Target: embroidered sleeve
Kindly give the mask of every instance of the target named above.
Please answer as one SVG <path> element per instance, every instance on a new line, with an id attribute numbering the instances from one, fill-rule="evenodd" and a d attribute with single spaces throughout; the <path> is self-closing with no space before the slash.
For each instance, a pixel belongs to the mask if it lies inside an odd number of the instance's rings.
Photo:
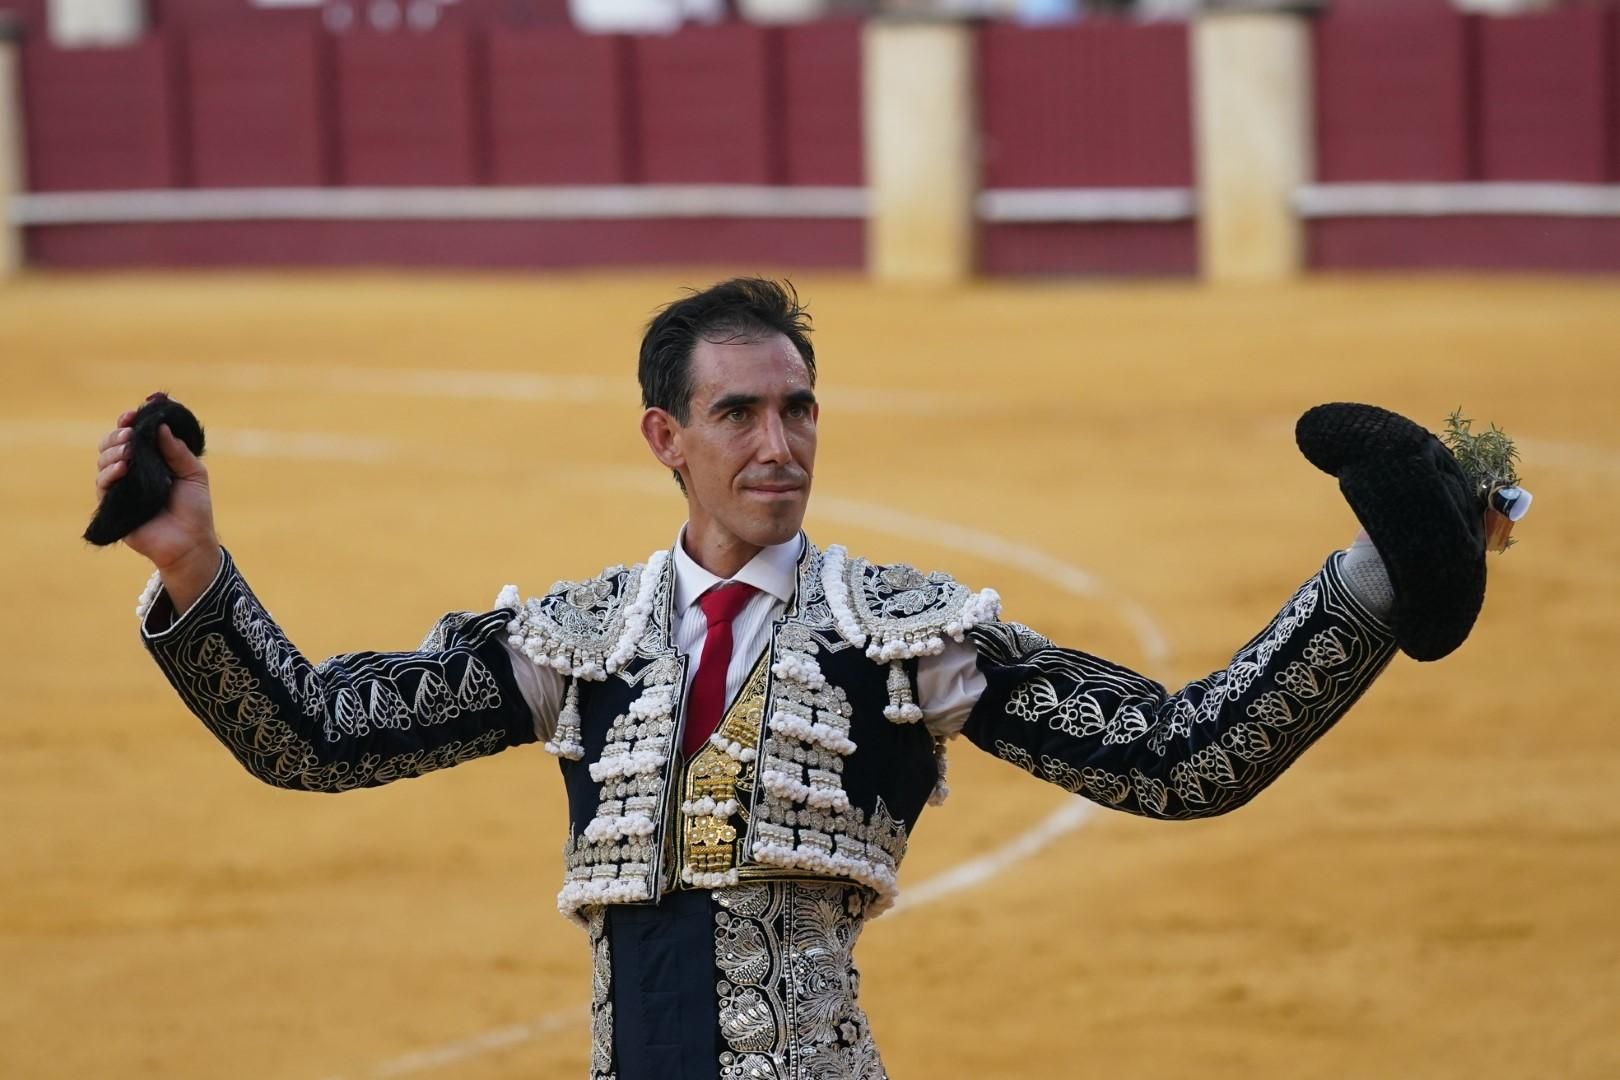
<path id="1" fill-rule="evenodd" d="M 1262 632 L 1237 652 L 1228 666 L 1171 694 L 1161 685 L 1121 667 L 1077 651 L 1060 648 L 1026 628 L 1012 623 L 987 624 L 972 631 L 988 686 L 963 731 L 977 745 L 1043 779 L 1109 807 L 1158 818 L 1209 817 L 1232 810 L 1253 798 L 1345 713 L 1389 662 L 1396 648 L 1389 628 L 1357 602 L 1340 575 L 1337 552 L 1320 573 L 1303 585 Z"/>
<path id="2" fill-rule="evenodd" d="M 149 587 L 141 608 L 143 643 L 184 702 L 254 776 L 276 787 L 326 792 L 373 786 L 419 775 L 535 740 L 534 719 L 516 684 L 502 637 L 514 615 L 510 610 L 445 615 L 416 651 L 400 653 L 360 652 L 336 656 L 313 666 L 289 641 L 257 599 L 227 554 L 215 580 L 186 613 L 176 617 L 165 593 Z"/>

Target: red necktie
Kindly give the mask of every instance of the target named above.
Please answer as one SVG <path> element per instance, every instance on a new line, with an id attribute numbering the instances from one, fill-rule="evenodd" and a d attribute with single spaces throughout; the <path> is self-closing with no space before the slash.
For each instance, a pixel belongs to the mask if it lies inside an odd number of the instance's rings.
<path id="1" fill-rule="evenodd" d="M 715 587 L 700 597 L 698 603 L 707 621 L 707 632 L 698 667 L 690 686 L 682 744 L 683 753 L 689 758 L 704 745 L 721 721 L 726 702 L 726 678 L 733 650 L 732 623 L 757 590 L 746 583 L 734 582 Z"/>

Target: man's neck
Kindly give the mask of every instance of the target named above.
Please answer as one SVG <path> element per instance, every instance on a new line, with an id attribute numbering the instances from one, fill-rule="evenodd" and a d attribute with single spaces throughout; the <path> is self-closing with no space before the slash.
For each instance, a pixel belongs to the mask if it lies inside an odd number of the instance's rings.
<path id="1" fill-rule="evenodd" d="M 720 530 L 704 529 L 689 521 L 683 533 L 682 544 L 688 556 L 702 568 L 722 579 L 731 579 L 763 549 Z"/>

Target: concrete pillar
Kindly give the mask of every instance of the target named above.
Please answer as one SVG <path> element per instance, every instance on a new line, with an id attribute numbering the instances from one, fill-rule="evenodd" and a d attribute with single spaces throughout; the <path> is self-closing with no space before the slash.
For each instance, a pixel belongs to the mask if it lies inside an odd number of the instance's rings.
<path id="1" fill-rule="evenodd" d="M 22 229 L 13 220 L 10 210 L 13 196 L 24 189 L 24 152 L 18 44 L 15 26 L 0 14 L 0 280 L 15 274 L 22 269 L 24 253 Z"/>
<path id="2" fill-rule="evenodd" d="M 1291 207 L 1291 192 L 1314 175 L 1312 79 L 1309 27 L 1305 16 L 1283 12 L 1208 12 L 1195 20 L 1192 37 L 1201 268 L 1206 279 L 1217 282 L 1279 280 L 1301 272 L 1304 262 L 1304 226 Z"/>
<path id="3" fill-rule="evenodd" d="M 147 0 L 49 0 L 48 7 L 49 38 L 53 44 L 62 47 L 85 47 L 125 45 L 134 42 L 144 33 L 147 25 Z"/>
<path id="4" fill-rule="evenodd" d="M 974 202 L 978 181 L 973 34 L 970 25 L 961 22 L 890 19 L 869 19 L 863 31 L 863 125 L 868 197 L 868 271 L 876 280 L 895 282 L 954 282 L 967 279 L 974 271 Z"/>

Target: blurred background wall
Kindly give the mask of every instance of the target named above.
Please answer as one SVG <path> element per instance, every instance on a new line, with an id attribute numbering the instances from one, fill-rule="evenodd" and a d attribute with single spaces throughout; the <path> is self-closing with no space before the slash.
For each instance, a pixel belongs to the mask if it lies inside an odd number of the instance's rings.
<path id="1" fill-rule="evenodd" d="M 982 274 L 1214 274 L 1226 264 L 1212 245 L 1237 242 L 1267 248 L 1264 275 L 1347 268 L 1620 269 L 1620 5 L 1492 0 L 1336 0 L 1328 5 L 1042 0 L 317 0 L 0 0 L 12 28 L 0 74 L 16 134 L 5 154 L 15 190 L 6 203 L 13 263 L 43 267 L 419 265 L 560 267 L 711 263 L 870 269 L 882 276 L 919 276 L 893 246 L 922 244 L 934 278 Z M 922 33 L 947 34 L 967 61 L 947 72 L 908 44 Z M 1293 71 L 1289 109 L 1266 108 L 1263 68 Z M 1222 32 L 1265 24 L 1282 36 Z"/>

